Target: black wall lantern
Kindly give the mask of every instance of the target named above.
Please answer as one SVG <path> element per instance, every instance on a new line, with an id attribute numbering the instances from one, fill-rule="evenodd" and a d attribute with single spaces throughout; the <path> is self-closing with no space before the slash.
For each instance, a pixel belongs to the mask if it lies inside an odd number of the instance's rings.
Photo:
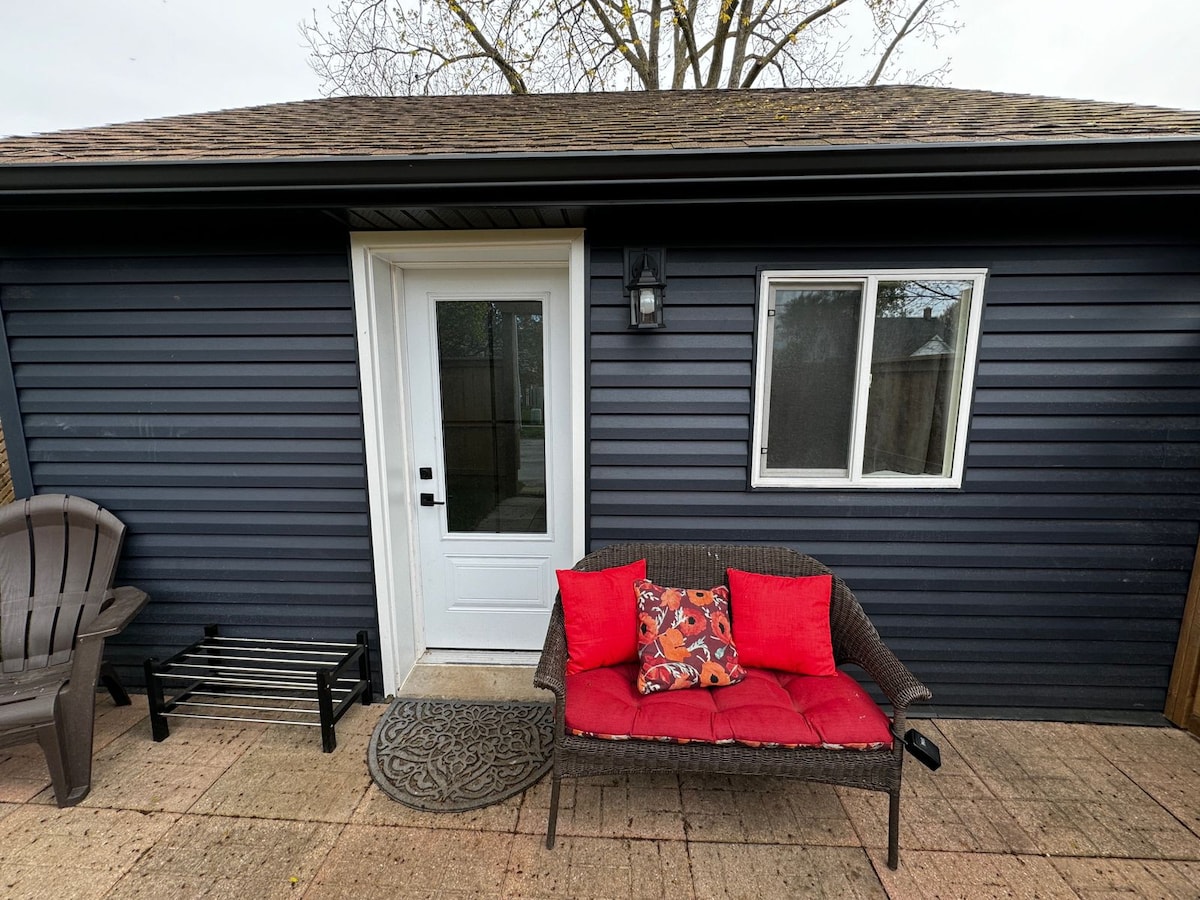
<path id="1" fill-rule="evenodd" d="M 664 328 L 663 304 L 665 293 L 665 249 L 655 249 L 625 250 L 625 269 L 627 276 L 626 290 L 630 304 L 630 328 L 643 329 Z"/>

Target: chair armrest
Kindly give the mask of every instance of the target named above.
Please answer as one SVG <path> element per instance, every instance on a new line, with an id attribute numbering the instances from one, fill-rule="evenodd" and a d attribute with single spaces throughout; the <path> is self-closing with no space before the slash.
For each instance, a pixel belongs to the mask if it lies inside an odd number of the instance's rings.
<path id="1" fill-rule="evenodd" d="M 567 647 L 564 620 L 560 602 L 556 602 L 548 627 L 543 649 L 533 680 L 536 687 L 552 691 L 556 695 L 560 710 L 565 702 L 565 678 L 567 658 Z"/>
<path id="2" fill-rule="evenodd" d="M 893 708 L 893 732 L 902 738 L 907 709 L 911 703 L 931 700 L 933 694 L 923 683 L 919 681 L 883 642 L 877 638 L 872 643 L 860 645 L 855 653 L 844 656 L 840 661 L 859 665 L 879 686 Z"/>
<path id="3" fill-rule="evenodd" d="M 931 691 L 911 673 L 886 645 L 881 644 L 866 658 L 858 662 L 872 677 L 883 691 L 892 705 L 901 708 L 906 708 L 914 702 L 927 701 L 933 697 Z"/>
<path id="4" fill-rule="evenodd" d="M 110 590 L 111 601 L 102 611 L 77 637 L 77 641 L 84 642 L 107 638 L 122 631 L 136 615 L 142 610 L 149 600 L 149 595 L 137 588 L 128 585 Z"/>

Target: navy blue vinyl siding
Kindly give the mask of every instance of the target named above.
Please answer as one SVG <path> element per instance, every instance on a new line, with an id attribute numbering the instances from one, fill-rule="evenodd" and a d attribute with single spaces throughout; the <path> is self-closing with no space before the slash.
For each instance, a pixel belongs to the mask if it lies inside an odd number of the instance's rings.
<path id="1" fill-rule="evenodd" d="M 761 217 L 762 241 L 747 234 L 756 209 L 660 218 L 643 209 L 636 219 L 667 252 L 667 329 L 631 333 L 621 289 L 622 239 L 632 218 L 592 213 L 588 222 L 587 538 L 592 547 L 629 539 L 771 543 L 795 547 L 832 565 L 856 591 L 890 645 L 935 692 L 934 711 L 1019 709 L 1089 716 L 1161 713 L 1200 522 L 1200 251 L 1193 234 L 1117 235 L 1123 221 L 1145 226 L 1160 210 L 1103 207 L 1104 217 L 1066 211 L 1044 224 L 1026 209 L 1019 243 L 1009 219 L 954 215 L 964 226 L 938 236 L 914 225 L 902 242 L 857 228 L 871 211 L 855 208 L 814 236 L 781 231 Z M 15 469 L 38 492 L 77 492 L 109 507 L 130 526 L 120 580 L 147 588 L 154 601 L 109 652 L 137 684 L 141 659 L 175 651 L 213 621 L 239 634 L 348 640 L 361 628 L 376 633 L 355 334 L 344 229 L 328 217 L 298 213 L 236 225 L 227 214 L 150 217 L 70 217 L 76 239 L 49 243 L 55 222 L 0 224 L 0 305 L 15 376 L 20 443 L 8 436 Z M 757 274 L 761 269 L 980 268 L 989 270 L 964 485 L 960 490 L 748 490 Z M 735 221 L 739 238 L 731 243 L 717 226 Z M 878 208 L 882 232 L 899 214 Z"/>
<path id="2" fill-rule="evenodd" d="M 112 510 L 129 528 L 118 581 L 143 587 L 153 601 L 126 632 L 110 642 L 109 654 L 137 684 L 142 659 L 171 654 L 202 634 L 202 625 L 219 622 L 227 634 L 348 641 L 362 628 L 377 642 L 354 320 L 344 234 L 290 251 L 284 246 L 257 251 L 253 240 L 187 252 L 174 245 L 166 255 L 119 250 L 24 258 L 11 253 L 0 261 L 0 296 L 34 491 L 81 494 Z"/>
<path id="3" fill-rule="evenodd" d="M 628 539 L 767 543 L 791 546 L 827 562 L 854 589 L 889 644 L 935 692 L 934 710 L 989 707 L 1162 712 L 1197 536 L 1200 500 L 1200 252 L 1194 240 L 1069 242 L 1048 240 L 1024 246 L 910 242 L 904 245 L 831 245 L 824 235 L 818 245 L 668 244 L 666 330 L 630 333 L 621 288 L 621 247 L 597 240 L 590 262 L 589 540 L 592 547 Z M 989 273 L 963 489 L 912 491 L 748 490 L 757 270 L 855 268 L 985 267 Z"/>

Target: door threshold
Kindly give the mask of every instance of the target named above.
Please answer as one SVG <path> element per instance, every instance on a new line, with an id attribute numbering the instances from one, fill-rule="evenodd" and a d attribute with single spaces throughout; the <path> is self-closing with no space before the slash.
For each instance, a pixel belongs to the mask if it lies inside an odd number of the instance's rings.
<path id="1" fill-rule="evenodd" d="M 426 650 L 417 661 L 417 665 L 434 665 L 441 666 L 458 665 L 513 666 L 536 667 L 542 654 L 538 651 L 499 651 L 477 650 Z"/>

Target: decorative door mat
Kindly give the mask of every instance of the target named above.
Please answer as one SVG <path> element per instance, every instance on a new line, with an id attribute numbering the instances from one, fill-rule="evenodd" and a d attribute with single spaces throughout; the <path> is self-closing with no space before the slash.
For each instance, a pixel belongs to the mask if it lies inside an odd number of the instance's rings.
<path id="1" fill-rule="evenodd" d="M 371 738 L 367 756 L 368 767 L 375 782 L 392 798 L 410 807 L 428 811 L 459 812 L 495 804 L 535 784 L 550 770 L 554 722 L 552 704 L 529 702 L 396 698 L 381 718 Z"/>

